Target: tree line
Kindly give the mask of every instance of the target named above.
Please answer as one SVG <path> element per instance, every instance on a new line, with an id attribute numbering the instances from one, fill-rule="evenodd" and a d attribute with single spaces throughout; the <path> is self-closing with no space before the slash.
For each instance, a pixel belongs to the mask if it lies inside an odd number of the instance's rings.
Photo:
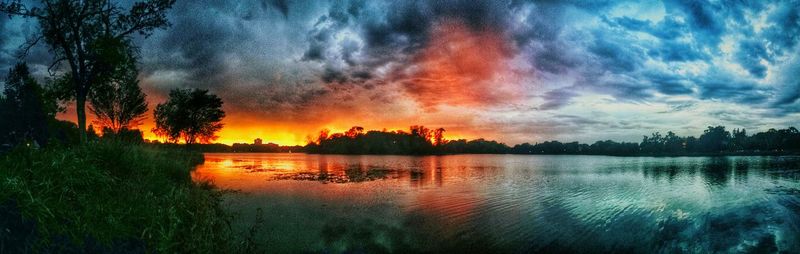
<path id="1" fill-rule="evenodd" d="M 19 145 L 39 147 L 55 144 L 65 145 L 87 143 L 104 139 L 138 143 L 143 142 L 142 131 L 137 128 L 144 120 L 148 105 L 134 74 L 126 73 L 122 80 L 98 84 L 91 90 L 89 109 L 95 116 L 95 120 L 82 132 L 79 126 L 71 122 L 56 119 L 56 114 L 65 110 L 63 94 L 54 83 L 42 85 L 33 78 L 27 65 L 20 62 L 9 71 L 0 100 L 0 143 L 7 148 Z M 220 98 L 202 89 L 175 89 L 170 92 L 168 100 L 156 106 L 153 115 L 156 124 L 152 131 L 172 143 L 180 141 L 189 144 L 210 142 L 218 137 L 214 134 L 223 127 L 221 121 L 225 116 Z"/>
<path id="2" fill-rule="evenodd" d="M 22 61 L 9 70 L 0 100 L 0 151 L 17 145 L 36 146 L 46 146 L 52 144 L 84 144 L 100 138 L 142 142 L 141 131 L 137 130 L 144 120 L 149 105 L 138 81 L 138 50 L 132 39 L 135 34 L 147 38 L 154 30 L 170 26 L 165 14 L 174 4 L 175 0 L 155 0 L 135 2 L 128 9 L 113 1 L 91 1 L 45 0 L 32 4 L 17 0 L 0 1 L 0 12 L 13 17 L 31 18 L 37 21 L 38 29 L 20 48 L 18 59 L 23 59 L 31 48 L 38 44 L 44 44 L 54 58 L 47 71 L 51 75 L 43 85 L 33 77 L 28 66 Z M 188 144 L 210 142 L 217 138 L 216 134 L 223 126 L 221 120 L 225 117 L 221 99 L 205 89 L 178 89 L 171 90 L 167 101 L 156 106 L 153 112 L 155 127 L 151 131 L 171 142 L 183 141 Z M 74 104 L 77 124 L 55 119 L 57 113 L 65 112 L 67 103 Z M 87 127 L 86 108 L 96 117 Z"/>
<path id="3" fill-rule="evenodd" d="M 800 153 L 800 132 L 794 127 L 779 130 L 773 129 L 751 135 L 748 135 L 745 129 L 734 129 L 731 133 L 723 126 L 710 126 L 697 138 L 693 136 L 681 137 L 670 131 L 666 135 L 656 132 L 644 137 L 641 142 L 618 142 L 610 140 L 598 141 L 592 144 L 573 142 L 548 141 L 532 144 L 526 143 L 510 146 L 499 142 L 481 139 L 471 140 L 446 140 L 444 136 L 444 128 L 430 129 L 423 126 L 416 125 L 410 127 L 409 131 L 398 130 L 394 131 L 381 131 L 373 130 L 364 132 L 364 128 L 356 126 L 343 133 L 331 133 L 327 130 L 322 130 L 317 137 L 305 146 L 305 151 L 309 153 L 336 154 L 408 154 L 412 155 L 433 154 L 549 154 L 616 155 L 622 156 L 635 155 L 703 155 L 726 154 L 775 154 Z"/>

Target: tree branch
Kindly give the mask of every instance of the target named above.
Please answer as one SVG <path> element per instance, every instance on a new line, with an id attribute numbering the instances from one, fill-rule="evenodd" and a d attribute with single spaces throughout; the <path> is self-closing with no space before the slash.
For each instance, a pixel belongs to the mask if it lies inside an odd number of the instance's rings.
<path id="1" fill-rule="evenodd" d="M 52 75 L 50 76 L 55 76 L 55 74 L 52 70 L 63 61 L 68 59 L 66 57 L 62 57 L 53 61 L 53 63 L 49 66 L 47 70 L 48 70 L 48 74 Z"/>
<path id="2" fill-rule="evenodd" d="M 9 15 L 9 17 L 14 16 L 31 17 L 40 18 L 44 18 L 45 16 L 38 14 L 38 9 L 34 8 L 33 9 L 29 9 L 24 5 L 19 2 L 21 1 L 13 1 L 9 3 L 0 3 L 0 12 L 5 13 Z"/>
<path id="3" fill-rule="evenodd" d="M 44 36 L 43 34 L 38 34 L 34 36 L 27 38 L 25 43 L 24 44 L 20 46 L 19 50 L 16 54 L 16 58 L 20 59 L 24 58 L 28 53 L 30 49 L 36 45 Z"/>

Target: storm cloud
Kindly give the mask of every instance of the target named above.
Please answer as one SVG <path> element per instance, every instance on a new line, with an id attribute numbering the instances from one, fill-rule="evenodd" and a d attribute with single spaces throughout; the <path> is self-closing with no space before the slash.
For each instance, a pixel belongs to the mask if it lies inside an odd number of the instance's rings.
<path id="1" fill-rule="evenodd" d="M 169 15 L 172 26 L 147 39 L 139 38 L 142 86 L 156 105 L 174 87 L 197 87 L 209 89 L 223 97 L 231 119 L 226 128 L 235 128 L 237 124 L 304 133 L 293 136 L 295 142 L 321 128 L 346 128 L 350 125 L 365 125 L 369 128 L 402 128 L 414 124 L 441 125 L 462 136 L 484 136 L 512 143 L 555 138 L 588 141 L 608 138 L 590 130 L 601 128 L 619 139 L 630 140 L 655 130 L 697 131 L 710 124 L 726 124 L 735 127 L 752 120 L 783 125 L 798 125 L 800 58 L 800 1 L 751 2 L 715 2 L 672 0 L 659 2 L 593 1 L 452 0 L 440 1 L 292 1 L 277 0 L 207 1 L 179 1 Z M 32 30 L 33 22 L 0 17 L 0 68 L 6 70 L 18 60 L 11 54 Z M 23 59 L 40 68 L 49 65 L 45 47 Z M 646 123 L 631 124 L 637 119 Z"/>

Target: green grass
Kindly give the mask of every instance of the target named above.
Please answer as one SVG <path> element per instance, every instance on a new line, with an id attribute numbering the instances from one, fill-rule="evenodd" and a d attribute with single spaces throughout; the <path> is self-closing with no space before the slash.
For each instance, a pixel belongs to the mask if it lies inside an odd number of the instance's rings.
<path id="1" fill-rule="evenodd" d="M 17 250 L 40 252 L 91 252 L 230 253 L 254 251 L 252 241 L 237 235 L 230 227 L 231 215 L 222 210 L 221 201 L 223 192 L 206 183 L 194 183 L 189 176 L 193 166 L 202 161 L 202 154 L 173 149 L 163 149 L 109 142 L 102 142 L 81 146 L 41 149 L 18 149 L 6 155 L 0 155 L 0 203 L 13 203 L 24 221 L 32 225 L 34 233 L 25 241 L 15 243 Z M 1 234 L 20 234 L 13 229 L 0 229 Z M 4 243 L 7 252 L 9 243 Z"/>

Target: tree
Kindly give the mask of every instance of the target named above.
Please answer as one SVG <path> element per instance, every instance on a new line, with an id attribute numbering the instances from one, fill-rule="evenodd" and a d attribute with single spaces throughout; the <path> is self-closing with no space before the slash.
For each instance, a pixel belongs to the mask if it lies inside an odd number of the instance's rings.
<path id="1" fill-rule="evenodd" d="M 685 150 L 685 139 L 676 135 L 674 132 L 670 131 L 669 130 L 667 134 L 664 138 L 664 142 L 665 142 L 664 146 L 665 152 L 669 153 L 673 153 L 684 152 Z"/>
<path id="2" fill-rule="evenodd" d="M 732 151 L 737 151 L 745 149 L 748 146 L 747 141 L 748 138 L 746 133 L 746 129 L 734 129 L 732 133 L 730 146 Z"/>
<path id="3" fill-rule="evenodd" d="M 435 146 L 439 146 L 443 145 L 446 141 L 444 137 L 445 128 L 439 128 L 435 130 L 434 131 L 433 138 L 434 144 Z"/>
<path id="4" fill-rule="evenodd" d="M 103 128 L 107 128 L 117 134 L 124 129 L 132 129 L 137 126 L 141 125 L 143 117 L 147 110 L 147 106 L 146 97 L 139 86 L 139 81 L 137 80 L 138 72 L 133 61 L 129 61 L 126 68 L 121 68 L 119 73 L 115 74 L 108 82 L 97 85 L 90 93 L 90 111 L 98 118 L 94 122 Z"/>
<path id="5" fill-rule="evenodd" d="M 329 137 L 330 131 L 329 129 L 322 129 L 319 134 L 317 139 L 317 143 L 321 142 L 321 141 L 325 140 Z"/>
<path id="6" fill-rule="evenodd" d="M 727 148 L 730 138 L 730 133 L 726 131 L 724 126 L 717 126 L 715 127 L 709 126 L 700 137 L 698 141 L 702 152 L 719 152 L 724 150 Z"/>
<path id="7" fill-rule="evenodd" d="M 3 113 L 3 119 L 0 130 L 7 137 L 0 137 L 6 141 L 13 143 L 17 143 L 25 141 L 35 141 L 41 145 L 45 145 L 49 137 L 48 132 L 48 123 L 55 118 L 55 114 L 58 110 L 58 106 L 55 100 L 48 95 L 43 87 L 39 85 L 31 75 L 27 65 L 24 63 L 18 63 L 10 70 L 6 80 L 3 93 L 4 97 L 0 103 Z"/>
<path id="8" fill-rule="evenodd" d="M 410 127 L 410 131 L 412 135 L 413 136 L 417 136 L 423 138 L 426 142 L 430 142 L 432 137 L 432 133 L 431 130 L 421 125 L 415 125 Z"/>
<path id="9" fill-rule="evenodd" d="M 85 110 L 87 98 L 94 85 L 104 82 L 133 51 L 131 36 L 137 33 L 146 37 L 155 30 L 169 25 L 166 16 L 166 11 L 171 8 L 175 0 L 150 0 L 134 3 L 130 9 L 126 10 L 109 0 L 40 0 L 36 7 L 30 7 L 19 0 L 11 0 L 0 3 L 0 11 L 10 15 L 38 19 L 39 31 L 26 42 L 21 53 L 23 55 L 36 44 L 42 41 L 48 46 L 55 59 L 51 66 L 52 69 L 65 61 L 69 67 L 62 78 L 69 87 L 70 94 L 64 98 L 74 99 L 76 103 L 76 111 L 81 140 L 86 142 L 86 117 Z"/>
<path id="10" fill-rule="evenodd" d="M 358 126 L 354 126 L 346 132 L 344 134 L 345 136 L 350 138 L 354 138 L 358 136 L 363 135 L 364 129 L 363 127 Z"/>
<path id="11" fill-rule="evenodd" d="M 198 89 L 175 89 L 170 92 L 168 101 L 162 104 L 157 105 L 154 111 L 156 126 L 152 131 L 158 135 L 166 137 L 169 141 L 176 142 L 182 138 L 186 144 L 195 144 L 198 140 L 202 143 L 207 143 L 216 139 L 215 133 L 219 131 L 223 126 L 221 120 L 225 117 L 225 113 L 221 108 L 223 103 L 221 99 L 215 95 L 208 93 L 208 90 Z"/>

